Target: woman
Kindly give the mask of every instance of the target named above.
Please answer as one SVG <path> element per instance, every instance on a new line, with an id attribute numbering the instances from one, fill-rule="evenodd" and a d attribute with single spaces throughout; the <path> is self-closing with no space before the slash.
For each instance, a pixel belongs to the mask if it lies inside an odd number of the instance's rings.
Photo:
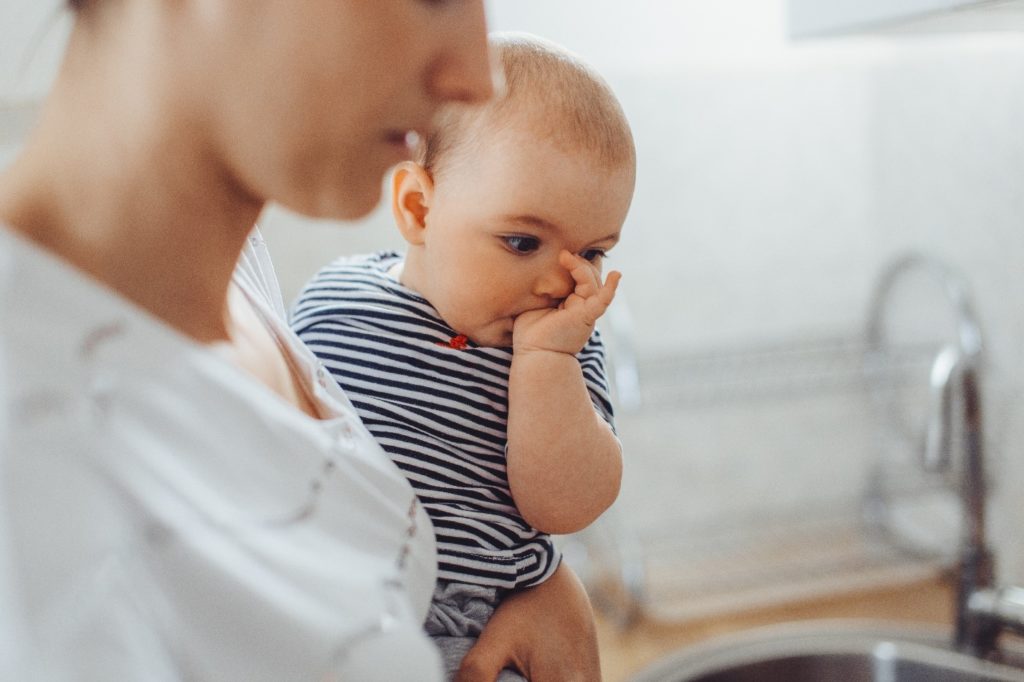
<path id="1" fill-rule="evenodd" d="M 72 0 L 76 21 L 59 76 L 26 147 L 0 180 L 0 362 L 6 380 L 0 422 L 8 427 L 0 457 L 0 601 L 5 607 L 2 679 L 430 680 L 438 677 L 436 656 L 419 631 L 434 577 L 432 534 L 411 490 L 356 419 L 351 406 L 284 326 L 279 290 L 264 248 L 252 226 L 268 200 L 311 216 L 355 219 L 377 204 L 384 170 L 410 155 L 407 140 L 426 129 L 441 103 L 480 101 L 492 94 L 482 3 L 474 0 Z M 506 601 L 466 660 L 460 680 L 493 680 L 504 665 L 515 665 L 532 680 L 599 679 L 589 606 L 574 576 L 564 567 L 546 584 Z"/>

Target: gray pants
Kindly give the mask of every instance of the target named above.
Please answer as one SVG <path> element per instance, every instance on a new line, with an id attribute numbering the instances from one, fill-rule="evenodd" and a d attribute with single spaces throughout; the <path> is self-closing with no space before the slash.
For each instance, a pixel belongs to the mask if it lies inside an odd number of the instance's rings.
<path id="1" fill-rule="evenodd" d="M 440 581 L 435 590 L 425 625 L 427 634 L 431 636 L 441 653 L 447 680 L 452 681 L 465 655 L 474 644 L 500 601 L 501 596 L 498 589 L 466 584 Z M 504 669 L 495 682 L 525 682 L 525 678 L 514 670 Z"/>

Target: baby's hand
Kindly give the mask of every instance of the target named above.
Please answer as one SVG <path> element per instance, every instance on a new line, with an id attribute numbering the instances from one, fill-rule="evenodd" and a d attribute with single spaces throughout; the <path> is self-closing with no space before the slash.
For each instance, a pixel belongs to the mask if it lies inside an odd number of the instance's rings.
<path id="1" fill-rule="evenodd" d="M 513 331 L 513 351 L 530 350 L 545 350 L 573 354 L 579 353 L 593 332 L 595 324 L 613 300 L 621 275 L 618 271 L 611 271 L 602 285 L 598 268 L 583 258 L 563 250 L 559 255 L 559 263 L 569 271 L 575 283 L 574 291 L 556 308 L 548 308 L 528 311 L 521 314 L 515 320 Z"/>

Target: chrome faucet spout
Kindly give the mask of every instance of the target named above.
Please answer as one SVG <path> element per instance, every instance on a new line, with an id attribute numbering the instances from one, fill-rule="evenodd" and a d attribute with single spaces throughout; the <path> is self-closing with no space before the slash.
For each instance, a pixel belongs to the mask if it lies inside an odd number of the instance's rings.
<path id="1" fill-rule="evenodd" d="M 937 472 L 946 470 L 950 467 L 952 431 L 953 380 L 963 361 L 962 356 L 956 347 L 947 346 L 935 357 L 930 374 L 930 388 L 931 400 L 922 460 L 924 466 L 928 471 Z"/>
<path id="2" fill-rule="evenodd" d="M 940 286 L 954 311 L 956 318 L 957 347 L 961 354 L 972 357 L 981 357 L 983 350 L 982 332 L 972 305 L 968 285 L 952 268 L 941 262 L 920 253 L 913 253 L 897 259 L 887 266 L 880 276 L 872 296 L 867 323 L 867 338 L 870 345 L 878 347 L 881 342 L 885 308 L 892 290 L 899 280 L 910 272 L 924 271 Z"/>
<path id="3" fill-rule="evenodd" d="M 968 605 L 973 595 L 994 585 L 994 565 L 992 553 L 987 544 L 985 529 L 986 503 L 986 480 L 983 450 L 983 425 L 977 356 L 964 355 L 958 348 L 947 346 L 937 356 L 931 371 L 932 408 L 927 435 L 925 465 L 934 470 L 947 471 L 952 465 L 950 453 L 953 412 L 953 391 L 957 392 L 959 399 L 962 445 L 960 449 L 961 463 L 959 487 L 963 524 L 960 544 L 956 601 L 955 644 L 959 648 L 982 656 L 995 642 L 990 623 L 974 617 Z"/>
<path id="4" fill-rule="evenodd" d="M 923 465 L 931 471 L 948 472 L 953 469 L 954 451 L 959 465 L 959 493 L 963 523 L 958 560 L 954 643 L 958 649 L 983 657 L 995 650 L 999 635 L 1006 628 L 1024 635 L 1024 588 L 996 589 L 993 553 L 987 543 L 985 525 L 987 491 L 986 486 L 982 400 L 980 387 L 983 346 L 981 329 L 974 312 L 967 285 L 954 271 L 942 263 L 919 254 L 912 254 L 893 262 L 883 273 L 872 299 L 867 331 L 869 346 L 877 350 L 882 344 L 885 305 L 897 281 L 909 271 L 924 270 L 940 285 L 955 313 L 956 341 L 942 348 L 933 362 L 929 379 L 931 399 L 924 448 Z M 960 443 L 953 444 L 954 423 L 959 423 Z"/>
<path id="5" fill-rule="evenodd" d="M 963 523 L 956 602 L 956 618 L 954 640 L 957 647 L 978 655 L 985 655 L 994 646 L 998 631 L 986 620 L 977 618 L 968 606 L 972 598 L 979 590 L 987 590 L 995 584 L 993 555 L 987 544 L 985 529 L 986 503 L 986 482 L 983 449 L 982 413 L 977 368 L 973 362 L 964 363 L 958 373 L 962 405 L 963 446 L 962 451 L 960 494 L 963 511 Z"/>

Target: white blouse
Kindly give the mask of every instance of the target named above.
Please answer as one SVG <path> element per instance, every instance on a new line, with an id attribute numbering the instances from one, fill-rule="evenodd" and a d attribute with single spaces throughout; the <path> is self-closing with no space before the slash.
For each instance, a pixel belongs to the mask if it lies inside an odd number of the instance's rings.
<path id="1" fill-rule="evenodd" d="M 314 421 L 208 347 L 189 340 L 128 301 L 7 229 L 0 228 L 0 679 L 37 680 L 440 680 L 437 653 L 420 630 L 436 577 L 433 532 L 409 485 L 361 424 L 351 404 L 287 326 L 280 292 L 262 239 L 253 232 L 234 277 L 296 368 L 306 375 L 309 390 L 326 420 Z"/>

